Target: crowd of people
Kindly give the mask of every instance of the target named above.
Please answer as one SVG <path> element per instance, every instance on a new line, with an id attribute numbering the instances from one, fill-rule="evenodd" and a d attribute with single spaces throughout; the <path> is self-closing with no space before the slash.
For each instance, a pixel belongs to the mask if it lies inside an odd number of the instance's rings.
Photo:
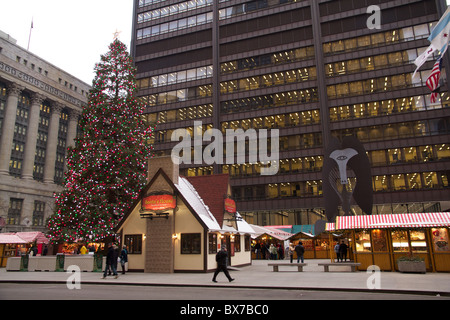
<path id="1" fill-rule="evenodd" d="M 297 263 L 301 260 L 302 264 L 304 260 L 303 255 L 305 250 L 301 241 L 296 245 L 291 244 L 285 248 L 279 243 L 271 243 L 257 242 L 253 248 L 257 259 L 274 260 L 283 260 L 288 257 L 292 264 L 295 251 L 297 254 Z"/>

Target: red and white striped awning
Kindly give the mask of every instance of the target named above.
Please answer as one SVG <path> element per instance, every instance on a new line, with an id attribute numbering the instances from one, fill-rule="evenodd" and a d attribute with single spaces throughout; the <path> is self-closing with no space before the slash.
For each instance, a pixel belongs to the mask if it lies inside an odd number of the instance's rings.
<path id="1" fill-rule="evenodd" d="M 450 212 L 437 212 L 433 213 L 419 213 L 399 214 L 377 215 L 342 216 L 337 217 L 334 230 L 363 229 L 395 228 L 413 228 L 436 227 L 441 227 L 450 226 Z"/>

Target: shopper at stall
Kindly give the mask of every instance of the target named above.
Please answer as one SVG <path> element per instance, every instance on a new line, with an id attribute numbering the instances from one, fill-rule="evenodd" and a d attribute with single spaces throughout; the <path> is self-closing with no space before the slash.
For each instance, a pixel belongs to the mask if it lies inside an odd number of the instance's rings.
<path id="1" fill-rule="evenodd" d="M 217 268 L 215 272 L 212 280 L 213 282 L 217 282 L 216 278 L 220 271 L 224 272 L 225 275 L 228 279 L 230 283 L 236 279 L 231 278 L 231 277 L 227 269 L 227 263 L 228 255 L 227 251 L 226 246 L 222 246 L 221 250 L 216 254 Z"/>
<path id="2" fill-rule="evenodd" d="M 299 242 L 295 248 L 294 250 L 296 251 L 297 255 L 297 262 L 298 264 L 300 260 L 302 264 L 303 262 L 304 264 L 304 254 L 305 248 L 304 250 L 303 243 L 301 242 Z"/>
<path id="3" fill-rule="evenodd" d="M 115 250 L 112 243 L 109 243 L 108 245 L 108 249 L 106 259 L 106 265 L 103 276 L 103 279 L 105 279 L 107 275 L 108 270 L 111 268 L 112 272 L 116 279 L 117 277 L 118 279 L 117 269 L 116 271 L 117 259 L 117 255 L 115 254 Z"/>
<path id="4" fill-rule="evenodd" d="M 336 245 L 334 247 L 334 251 L 336 255 L 336 259 L 338 263 L 339 262 L 340 256 L 340 252 L 339 248 L 340 248 L 339 242 L 336 242 Z"/>
<path id="5" fill-rule="evenodd" d="M 345 262 L 346 261 L 347 257 L 347 252 L 348 246 L 346 245 L 344 240 L 342 240 L 342 242 L 339 246 L 340 258 L 342 263 L 343 262 L 345 258 Z"/>

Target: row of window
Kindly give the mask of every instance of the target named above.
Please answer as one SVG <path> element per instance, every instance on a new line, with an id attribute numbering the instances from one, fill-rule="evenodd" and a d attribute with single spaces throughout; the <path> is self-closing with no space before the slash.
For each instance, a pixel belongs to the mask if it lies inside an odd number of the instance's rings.
<path id="1" fill-rule="evenodd" d="M 415 61 L 417 57 L 427 49 L 427 47 L 419 48 L 379 55 L 371 56 L 367 56 L 362 58 L 342 61 L 326 65 L 325 71 L 327 76 L 329 77 L 355 73 L 371 71 L 401 65 L 406 65 Z M 436 60 L 436 56 L 431 55 L 428 60 Z"/>
<path id="2" fill-rule="evenodd" d="M 201 249 L 202 245 L 200 233 L 180 233 L 180 254 L 201 254 Z M 127 247 L 129 254 L 143 254 L 142 245 L 143 235 L 139 234 L 135 235 L 124 235 L 124 243 Z M 218 234 L 214 233 L 208 233 L 208 253 L 213 254 L 217 253 L 218 243 L 222 240 Z M 241 252 L 241 234 L 230 235 L 230 240 L 233 244 L 234 248 L 234 252 Z M 244 237 L 244 251 L 251 251 L 250 239 L 251 240 L 250 236 L 246 235 Z"/>
<path id="3" fill-rule="evenodd" d="M 288 105 L 317 102 L 318 100 L 318 95 L 317 88 L 310 88 L 306 89 L 296 90 L 260 96 L 226 101 L 221 103 L 221 113 L 234 113 L 254 110 L 277 107 Z"/>
<path id="4" fill-rule="evenodd" d="M 137 30 L 137 40 L 141 40 L 146 38 L 155 36 L 175 31 L 193 27 L 212 22 L 213 16 L 212 12 L 207 13 L 201 14 L 161 24 L 156 25 L 149 27 Z"/>
<path id="5" fill-rule="evenodd" d="M 282 51 L 274 53 L 257 56 L 235 60 L 229 61 L 221 64 L 221 74 L 225 74 L 258 68 L 266 66 L 283 64 L 298 61 L 314 58 L 315 54 L 314 48 L 315 47 L 311 46 L 306 47 Z"/>
<path id="6" fill-rule="evenodd" d="M 279 72 L 250 77 L 222 82 L 220 84 L 220 93 L 222 94 L 252 90 L 274 86 L 284 85 L 311 80 L 315 80 L 317 78 L 316 67 L 309 67 L 305 68 L 298 68 L 298 69 Z"/>
<path id="7" fill-rule="evenodd" d="M 335 107 L 330 107 L 330 120 L 333 121 L 380 116 L 408 112 L 429 110 L 438 109 L 446 107 L 450 107 L 450 97 L 447 91 L 440 94 L 435 102 L 430 102 L 430 95 L 422 96 L 417 96 L 378 101 Z"/>
<path id="8" fill-rule="evenodd" d="M 232 187 L 233 198 L 237 200 L 257 200 L 272 199 L 294 197 L 303 197 L 320 196 L 323 194 L 322 189 L 322 180 L 309 180 L 309 181 L 277 183 L 262 185 L 239 187 Z M 417 172 L 402 174 L 375 176 L 372 177 L 373 191 L 378 192 L 405 191 L 410 190 L 421 190 L 449 188 L 450 171 L 442 172 L 425 172 L 421 173 Z"/>
<path id="9" fill-rule="evenodd" d="M 213 66 L 205 66 L 203 67 L 195 68 L 171 73 L 154 76 L 147 78 L 140 79 L 136 81 L 138 89 L 152 88 L 180 83 L 202 79 L 208 78 L 212 77 L 213 73 Z"/>
<path id="10" fill-rule="evenodd" d="M 280 4 L 285 4 L 291 2 L 299 2 L 296 0 L 255 0 L 257 1 L 252 1 L 245 3 L 229 7 L 219 10 L 219 19 L 222 20 L 249 13 L 254 11 L 279 5 Z"/>
<path id="11" fill-rule="evenodd" d="M 212 95 L 212 85 L 201 85 L 203 86 L 194 87 L 166 92 L 163 92 L 146 96 L 140 97 L 141 102 L 142 102 L 148 106 L 154 106 L 185 101 L 190 100 L 202 98 L 211 97 Z"/>
<path id="12" fill-rule="evenodd" d="M 445 118 L 425 120 L 409 122 L 405 122 L 394 124 L 390 124 L 375 126 L 364 127 L 345 129 L 332 131 L 332 135 L 340 139 L 346 136 L 351 135 L 355 136 L 362 142 L 366 142 L 386 140 L 419 137 L 450 134 L 450 117 Z"/>
<path id="13" fill-rule="evenodd" d="M 213 0 L 192 0 L 183 2 L 160 8 L 148 11 L 138 14 L 137 22 L 141 23 L 173 15 L 180 13 L 194 10 L 203 7 L 208 6 L 213 4 Z"/>
<path id="14" fill-rule="evenodd" d="M 267 129 L 276 128 L 293 127 L 301 125 L 305 125 L 314 124 L 320 123 L 320 119 L 319 110 L 308 110 L 310 111 L 305 111 L 286 114 L 282 114 L 273 116 L 260 117 L 251 119 L 236 120 L 222 123 L 222 131 L 224 134 L 226 129 L 233 129 L 235 130 L 240 128 L 245 130 L 250 129 Z"/>
<path id="15" fill-rule="evenodd" d="M 371 167 L 385 166 L 410 163 L 421 163 L 450 160 L 450 144 L 440 144 L 438 145 L 428 145 L 378 150 L 368 151 L 367 153 Z M 323 165 L 323 156 L 310 156 L 310 157 L 283 159 L 279 160 L 279 174 L 307 173 L 308 172 L 321 172 Z M 257 161 L 257 163 L 251 163 L 226 165 L 222 165 L 222 173 L 228 174 L 232 177 L 241 177 L 260 176 L 261 172 L 261 168 L 265 165 Z M 213 175 L 213 166 L 206 167 L 187 168 L 181 170 L 181 174 L 189 177 L 194 176 Z"/>
<path id="16" fill-rule="evenodd" d="M 22 216 L 23 203 L 24 199 L 11 198 L 10 200 L 8 212 L 7 216 L 5 220 L 7 225 L 18 225 L 22 224 L 21 214 Z M 44 226 L 45 203 L 46 202 L 38 201 L 34 201 L 34 206 L 31 223 L 32 226 Z"/>
<path id="17" fill-rule="evenodd" d="M 398 42 L 409 41 L 420 39 L 427 38 L 436 23 L 432 23 L 428 24 L 424 24 L 387 31 L 353 38 L 325 43 L 323 45 L 323 51 L 325 55 L 329 55 L 344 52 L 350 52 L 355 50 L 375 47 L 385 45 L 391 45 Z"/>
<path id="18" fill-rule="evenodd" d="M 352 96 L 386 92 L 394 90 L 421 86 L 425 86 L 425 83 L 430 74 L 431 70 L 425 70 L 427 71 L 418 72 L 414 79 L 411 74 L 400 74 L 391 76 L 387 76 L 358 81 L 349 82 L 332 85 L 327 86 L 327 94 L 329 99 L 334 99 Z M 443 68 L 441 75 L 441 80 L 445 82 L 445 72 Z"/>
<path id="19" fill-rule="evenodd" d="M 146 115 L 149 122 L 154 123 L 167 123 L 177 121 L 189 120 L 193 120 L 207 117 L 211 117 L 213 114 L 213 104 L 208 104 L 206 105 L 202 105 L 183 108 L 178 109 L 161 111 L 162 112 L 148 114 Z"/>

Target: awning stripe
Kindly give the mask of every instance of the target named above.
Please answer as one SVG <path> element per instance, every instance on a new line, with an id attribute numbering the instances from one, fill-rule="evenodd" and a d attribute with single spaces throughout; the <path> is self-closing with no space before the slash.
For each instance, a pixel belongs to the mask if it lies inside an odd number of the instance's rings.
<path id="1" fill-rule="evenodd" d="M 436 213 L 419 213 L 399 214 L 377 215 L 346 216 L 340 216 L 336 218 L 335 230 L 371 228 L 415 227 L 413 228 L 427 227 L 450 226 L 450 212 L 440 212 Z"/>

